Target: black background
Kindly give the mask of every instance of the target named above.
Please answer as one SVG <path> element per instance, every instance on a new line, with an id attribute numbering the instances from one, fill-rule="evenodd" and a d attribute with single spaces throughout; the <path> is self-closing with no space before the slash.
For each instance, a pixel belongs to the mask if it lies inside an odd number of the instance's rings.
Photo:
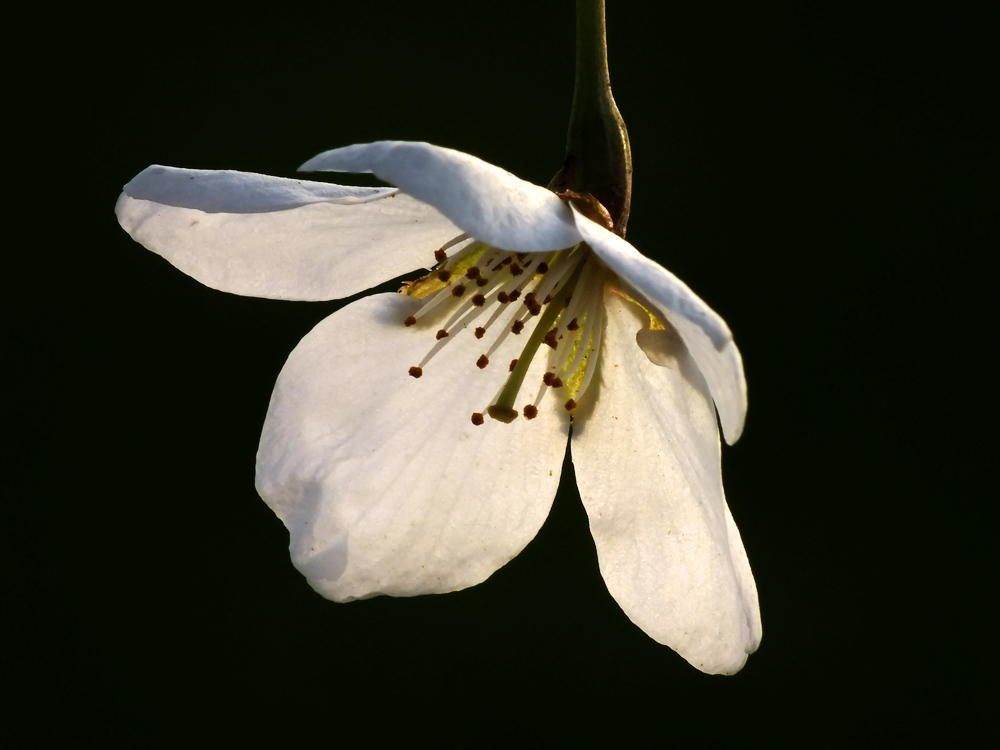
<path id="1" fill-rule="evenodd" d="M 442 746 L 616 745 L 967 746 L 986 732 L 987 680 L 995 667 L 993 537 L 996 497 L 992 433 L 997 231 L 997 82 L 987 76 L 989 25 L 958 2 L 922 16 L 912 5 L 703 3 L 685 8 L 611 1 L 608 11 L 611 81 L 630 133 L 636 170 L 628 240 L 680 276 L 729 322 L 744 355 L 751 403 L 745 436 L 722 454 L 727 493 L 758 581 L 764 627 L 763 645 L 736 677 L 705 677 L 632 625 L 605 591 L 569 464 L 549 520 L 524 552 L 480 587 L 448 595 L 334 605 L 313 593 L 287 560 L 287 534 L 253 488 L 254 455 L 271 388 L 284 359 L 304 333 L 343 303 L 286 303 L 235 297 L 204 288 L 136 244 L 118 228 L 112 209 L 122 184 L 150 163 L 292 175 L 298 164 L 326 148 L 381 139 L 425 140 L 469 152 L 543 185 L 560 166 L 572 91 L 573 7 L 569 2 L 327 4 L 324 8 L 272 7 L 266 13 L 138 7 L 126 16 L 60 16 L 51 31 L 12 41 L 24 57 L 11 71 L 16 126 L 27 126 L 7 157 L 18 197 L 8 218 L 11 266 L 4 319 L 5 542 L 2 739 L 7 746 L 173 747 L 200 741 L 269 742 L 285 747 L 433 742 Z"/>

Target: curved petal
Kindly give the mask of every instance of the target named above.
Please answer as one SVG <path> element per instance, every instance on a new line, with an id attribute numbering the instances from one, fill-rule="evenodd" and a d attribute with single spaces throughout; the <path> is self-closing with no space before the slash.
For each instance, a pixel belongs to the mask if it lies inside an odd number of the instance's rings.
<path id="1" fill-rule="evenodd" d="M 646 314 L 610 290 L 606 293 L 608 321 L 599 365 L 600 389 L 587 415 L 573 426 L 572 454 L 580 492 L 589 517 L 602 572 L 610 592 L 628 616 L 651 637 L 674 648 L 695 667 L 707 673 L 732 673 L 739 670 L 759 643 L 761 632 L 756 589 L 743 547 L 727 507 L 722 487 L 718 430 L 707 387 L 683 342 L 673 330 L 650 330 Z M 654 365 L 635 345 L 637 331 L 655 361 Z"/>
<path id="2" fill-rule="evenodd" d="M 478 341 L 470 330 L 458 332 L 415 379 L 407 374 L 435 343 L 434 327 L 401 325 L 419 303 L 403 295 L 385 294 L 361 299 L 321 322 L 292 352 L 277 381 L 266 418 L 257 459 L 257 491 L 289 528 L 292 561 L 320 594 L 340 602 L 383 594 L 402 596 L 453 591 L 479 583 L 511 559 L 534 537 L 547 515 L 558 484 L 568 433 L 568 416 L 556 409 L 540 409 L 538 418 L 505 424 L 489 419 L 477 427 L 470 419 L 473 412 L 483 412 L 508 375 L 505 363 L 518 354 L 513 335 L 507 339 L 484 370 L 475 363 L 491 340 Z M 532 376 L 541 381 L 543 362 Z"/>
<path id="3" fill-rule="evenodd" d="M 115 209 L 120 223 L 133 238 L 206 286 L 242 295 L 294 300 L 325 300 L 348 296 L 408 272 L 433 264 L 433 251 L 461 232 L 434 208 L 390 189 L 348 187 L 239 172 L 179 169 L 155 165 L 148 168 L 126 185 Z"/>
<path id="4" fill-rule="evenodd" d="M 371 172 L 410 195 L 435 207 L 471 236 L 494 247 L 515 252 L 540 252 L 567 248 L 579 243 L 580 237 L 568 207 L 551 191 L 522 180 L 503 170 L 465 153 L 424 143 L 385 141 L 368 144 L 359 144 L 324 152 L 299 167 L 303 171 Z"/>
<path id="5" fill-rule="evenodd" d="M 742 433 L 747 409 L 747 392 L 741 357 L 726 322 L 675 276 L 658 264 L 642 255 L 628 242 L 583 216 L 573 208 L 576 224 L 582 236 L 598 256 L 646 301 L 653 305 L 681 335 L 706 380 L 715 403 L 727 442 L 733 445 Z"/>

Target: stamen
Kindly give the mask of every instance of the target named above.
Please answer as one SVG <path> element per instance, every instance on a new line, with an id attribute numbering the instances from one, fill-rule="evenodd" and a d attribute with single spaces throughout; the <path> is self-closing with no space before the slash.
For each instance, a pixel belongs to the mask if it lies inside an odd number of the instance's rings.
<path id="1" fill-rule="evenodd" d="M 474 425 L 479 426 L 484 423 L 484 414 L 476 412 L 471 415 L 471 420 Z"/>
<path id="2" fill-rule="evenodd" d="M 475 330 L 475 337 L 478 339 L 482 339 L 485 334 L 486 330 L 484 327 L 477 327 Z"/>
<path id="3" fill-rule="evenodd" d="M 550 329 L 563 308 L 557 305 L 549 305 L 537 323 L 518 361 L 507 382 L 497 398 L 497 402 L 487 410 L 493 417 L 496 410 L 498 416 L 494 417 L 504 421 L 511 421 L 506 419 L 513 410 L 513 404 L 532 359 L 541 343 L 544 336 Z M 582 266 L 578 261 L 566 283 L 566 288 L 571 293 L 579 278 Z"/>
<path id="4" fill-rule="evenodd" d="M 412 377 L 416 378 L 420 378 L 422 374 L 422 368 L 418 366 L 410 367 L 408 372 Z"/>
<path id="5" fill-rule="evenodd" d="M 485 355 L 481 355 L 476 364 L 479 369 L 483 369 L 489 364 L 489 360 Z"/>

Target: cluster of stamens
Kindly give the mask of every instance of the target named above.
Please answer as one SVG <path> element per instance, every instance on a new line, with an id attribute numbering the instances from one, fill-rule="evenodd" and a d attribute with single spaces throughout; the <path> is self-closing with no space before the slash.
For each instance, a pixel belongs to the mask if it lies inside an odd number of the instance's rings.
<path id="1" fill-rule="evenodd" d="M 509 336 L 527 334 L 527 341 L 519 357 L 509 363 L 504 384 L 486 411 L 494 419 L 509 423 L 519 415 L 513 405 L 529 367 L 542 344 L 548 347 L 548 363 L 536 398 L 520 411 L 527 420 L 538 416 L 538 406 L 549 390 L 561 391 L 565 410 L 572 412 L 589 385 L 594 371 L 592 353 L 598 352 L 604 323 L 600 289 L 606 272 L 585 245 L 544 253 L 512 253 L 496 249 L 462 234 L 435 252 L 436 267 L 428 276 L 406 285 L 401 292 L 424 301 L 422 306 L 402 322 L 407 326 L 445 319 L 435 334 L 435 341 L 419 364 L 408 369 L 411 376 L 421 378 L 424 368 L 455 335 L 471 327 L 477 340 L 492 332 L 492 341 L 476 362 L 479 369 L 486 369 L 493 355 Z M 484 424 L 484 414 L 478 411 L 471 416 L 473 424 Z"/>

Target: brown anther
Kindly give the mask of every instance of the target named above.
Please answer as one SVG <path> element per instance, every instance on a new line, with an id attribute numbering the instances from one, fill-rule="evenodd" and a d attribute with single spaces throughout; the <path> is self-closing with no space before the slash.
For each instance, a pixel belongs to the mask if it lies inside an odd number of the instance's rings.
<path id="1" fill-rule="evenodd" d="M 451 272 L 448 270 L 440 270 L 437 275 L 440 282 L 446 283 L 450 280 L 451 276 Z"/>
<path id="2" fill-rule="evenodd" d="M 551 387 L 556 388 L 561 388 L 563 385 L 563 381 L 558 377 L 554 377 L 550 385 Z"/>
<path id="3" fill-rule="evenodd" d="M 525 303 L 529 310 L 531 315 L 536 316 L 540 314 L 541 310 L 541 305 L 536 301 L 532 300 L 530 303 L 526 301 Z"/>
<path id="4" fill-rule="evenodd" d="M 519 320 L 514 322 L 511 330 L 515 335 L 519 334 L 524 328 L 524 323 Z"/>
<path id="5" fill-rule="evenodd" d="M 546 304 L 551 303 L 552 299 L 551 295 L 547 295 L 545 299 L 543 300 L 542 304 Z"/>
<path id="6" fill-rule="evenodd" d="M 509 293 L 509 300 L 512 302 L 517 300 L 521 295 L 521 291 L 516 289 Z"/>
<path id="7" fill-rule="evenodd" d="M 435 260 L 438 262 L 443 262 L 447 260 L 447 256 L 446 252 L 442 249 L 437 249 L 434 254 Z"/>
<path id="8" fill-rule="evenodd" d="M 478 339 L 482 339 L 485 334 L 486 330 L 484 327 L 477 327 L 475 330 L 475 337 Z"/>
<path id="9" fill-rule="evenodd" d="M 452 289 L 452 294 L 456 297 L 460 297 L 464 294 L 465 290 L 465 286 L 461 284 L 456 284 Z"/>
<path id="10" fill-rule="evenodd" d="M 439 329 L 436 335 L 436 339 L 439 340 L 449 336 L 449 334 L 446 330 L 442 329 Z"/>
<path id="11" fill-rule="evenodd" d="M 498 293 L 497 300 L 501 303 L 505 304 L 509 302 L 510 298 L 506 292 L 502 291 Z"/>
<path id="12" fill-rule="evenodd" d="M 489 364 L 489 360 L 486 355 L 481 355 L 479 359 L 477 360 L 476 364 L 479 369 L 483 369 Z"/>
<path id="13" fill-rule="evenodd" d="M 549 268 L 547 264 L 543 261 L 537 265 L 536 270 L 537 273 L 543 274 L 547 272 Z"/>
<path id="14" fill-rule="evenodd" d="M 523 412 L 524 417 L 529 420 L 533 419 L 537 416 L 538 412 L 537 408 L 533 404 L 529 404 L 524 407 Z"/>
<path id="15" fill-rule="evenodd" d="M 536 297 L 534 292 L 530 292 L 525 295 L 524 304 L 529 306 L 536 301 Z"/>
<path id="16" fill-rule="evenodd" d="M 524 269 L 516 263 L 512 263 L 509 270 L 513 276 L 518 276 L 522 274 Z"/>
<path id="17" fill-rule="evenodd" d="M 502 260 L 500 265 L 507 265 L 512 264 L 513 260 L 512 256 L 507 256 Z"/>
<path id="18" fill-rule="evenodd" d="M 567 400 L 564 406 L 567 411 L 572 411 L 578 406 L 574 399 L 570 398 L 572 399 Z"/>
<path id="19" fill-rule="evenodd" d="M 472 266 L 466 271 L 465 276 L 470 279 L 477 279 L 480 275 L 480 269 L 476 266 Z"/>
<path id="20" fill-rule="evenodd" d="M 480 294 L 476 294 L 472 299 L 473 306 L 482 307 L 485 303 L 485 299 L 484 295 Z"/>
<path id="21" fill-rule="evenodd" d="M 558 332 L 558 328 L 554 328 L 547 332 L 543 340 L 543 342 L 552 348 L 556 349 L 558 345 L 557 336 Z"/>
<path id="22" fill-rule="evenodd" d="M 522 262 L 528 257 L 528 253 L 524 252 L 521 252 L 516 254 L 517 259 Z"/>
<path id="23" fill-rule="evenodd" d="M 409 375 L 415 378 L 420 378 L 422 375 L 422 368 L 418 366 L 410 367 L 408 371 Z"/>
<path id="24" fill-rule="evenodd" d="M 481 276 L 476 279 L 476 285 L 480 287 L 487 285 L 490 281 L 485 277 Z"/>
<path id="25" fill-rule="evenodd" d="M 575 331 L 579 329 L 579 324 L 577 318 L 573 318 L 567 325 L 567 329 L 571 331 Z"/>
<path id="26" fill-rule="evenodd" d="M 479 426 L 484 423 L 484 414 L 476 412 L 471 415 L 471 420 L 474 425 Z"/>
<path id="27" fill-rule="evenodd" d="M 518 359 L 512 359 L 510 364 L 509 367 L 509 372 L 513 372 L 517 365 L 518 361 Z"/>
<path id="28" fill-rule="evenodd" d="M 552 385 L 552 381 L 556 378 L 555 373 L 551 372 L 546 372 L 543 376 L 542 380 L 545 385 L 550 386 Z"/>
<path id="29" fill-rule="evenodd" d="M 404 325 L 408 327 L 414 325 L 417 321 L 415 317 L 411 315 L 407 317 L 404 321 Z"/>

